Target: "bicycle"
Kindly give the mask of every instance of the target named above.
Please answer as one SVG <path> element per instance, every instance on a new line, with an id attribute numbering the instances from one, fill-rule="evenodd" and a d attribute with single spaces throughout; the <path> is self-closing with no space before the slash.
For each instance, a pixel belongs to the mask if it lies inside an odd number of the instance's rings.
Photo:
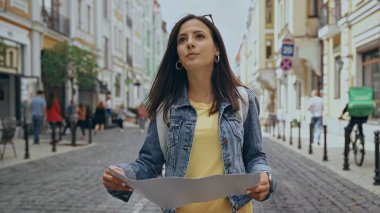
<path id="1" fill-rule="evenodd" d="M 364 161 L 365 151 L 365 144 L 364 135 L 359 133 L 359 130 L 357 129 L 357 125 L 356 125 L 353 130 L 350 137 L 350 143 L 352 144 L 352 148 L 356 165 L 361 167 Z"/>

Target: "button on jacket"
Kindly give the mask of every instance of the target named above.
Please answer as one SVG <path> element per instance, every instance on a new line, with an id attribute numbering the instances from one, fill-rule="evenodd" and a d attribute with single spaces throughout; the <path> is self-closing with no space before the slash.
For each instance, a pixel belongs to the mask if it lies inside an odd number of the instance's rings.
<path id="1" fill-rule="evenodd" d="M 247 89 L 249 106 L 246 121 L 242 121 L 238 111 L 233 112 L 230 102 L 222 102 L 219 109 L 219 135 L 225 174 L 235 174 L 261 172 L 268 172 L 272 178 L 270 192 L 274 191 L 276 183 L 272 170 L 267 164 L 266 155 L 262 150 L 262 139 L 259 118 L 259 105 L 256 97 L 254 93 Z M 168 116 L 169 127 L 167 135 L 167 158 L 165 176 L 170 177 L 170 176 L 183 177 L 185 176 L 189 161 L 197 116 L 195 109 L 190 104 L 186 87 L 184 87 L 182 96 L 170 108 L 170 117 Z M 165 162 L 164 155 L 161 150 L 158 136 L 156 119 L 153 119 L 150 123 L 144 143 L 139 153 L 139 157 L 135 162 L 128 164 L 118 164 L 129 178 L 138 180 L 158 177 L 161 172 L 162 167 Z M 229 197 L 232 207 L 232 211 L 235 212 L 246 204 L 252 200 L 248 195 L 237 195 Z M 127 202 L 133 192 L 108 190 L 112 195 L 126 202 Z M 164 213 L 174 213 L 176 209 L 164 209 Z"/>

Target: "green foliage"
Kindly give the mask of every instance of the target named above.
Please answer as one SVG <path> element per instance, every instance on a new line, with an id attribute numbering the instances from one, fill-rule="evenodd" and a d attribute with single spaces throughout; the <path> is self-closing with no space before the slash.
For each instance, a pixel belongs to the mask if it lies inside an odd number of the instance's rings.
<path id="1" fill-rule="evenodd" d="M 67 81 L 72 79 L 76 79 L 76 82 L 80 89 L 88 89 L 92 88 L 94 83 L 96 79 L 98 66 L 96 62 L 96 55 L 89 51 L 82 49 L 77 46 L 70 45 L 66 42 L 58 44 L 51 49 L 44 49 L 41 58 L 41 66 L 45 84 L 53 86 L 62 85 Z"/>

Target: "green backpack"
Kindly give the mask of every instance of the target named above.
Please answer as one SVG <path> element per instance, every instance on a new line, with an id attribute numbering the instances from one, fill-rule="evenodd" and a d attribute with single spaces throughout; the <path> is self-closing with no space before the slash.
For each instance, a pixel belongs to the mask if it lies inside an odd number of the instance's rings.
<path id="1" fill-rule="evenodd" d="M 348 111 L 350 115 L 350 116 L 361 117 L 365 117 L 373 114 L 375 106 L 375 105 L 372 88 L 368 87 L 350 87 L 349 90 L 349 98 Z"/>

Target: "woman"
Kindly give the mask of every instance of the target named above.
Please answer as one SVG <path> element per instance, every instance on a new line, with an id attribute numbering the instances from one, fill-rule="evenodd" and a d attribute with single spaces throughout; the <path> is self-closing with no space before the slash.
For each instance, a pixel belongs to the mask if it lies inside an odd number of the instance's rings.
<path id="1" fill-rule="evenodd" d="M 151 119 L 144 144 L 140 151 L 139 158 L 133 163 L 113 166 L 119 173 L 134 179 L 142 179 L 153 178 L 160 174 L 162 166 L 165 162 L 166 168 L 165 175 L 192 178 L 199 178 L 219 174 L 260 173 L 260 180 L 258 185 L 248 189 L 246 195 L 233 196 L 206 202 L 189 204 L 176 209 L 164 209 L 164 213 L 179 212 L 237 212 L 241 213 L 252 212 L 251 198 L 260 201 L 267 199 L 275 187 L 275 182 L 271 168 L 267 166 L 266 155 L 262 151 L 262 140 L 258 117 L 259 109 L 257 100 L 254 94 L 247 89 L 249 106 L 247 117 L 244 123 L 238 115 L 240 95 L 237 88 L 241 85 L 231 70 L 221 35 L 213 23 L 203 16 L 188 15 L 177 22 L 170 35 L 168 45 L 149 95 L 147 106 L 148 114 Z M 131 189 L 116 178 L 106 169 L 103 175 L 103 183 L 112 195 L 127 202 L 131 194 Z M 158 138 L 156 113 L 163 111 L 164 119 L 168 125 L 167 152 L 166 158 L 161 150 Z"/>
<path id="2" fill-rule="evenodd" d="M 145 129 L 146 113 L 146 109 L 143 103 L 141 103 L 138 108 L 137 110 L 138 112 L 138 121 L 140 129 L 140 133 L 141 132 L 143 133 Z"/>
<path id="3" fill-rule="evenodd" d="M 125 108 L 123 104 L 122 103 L 119 107 L 117 118 L 117 120 L 120 130 L 120 132 L 124 132 L 123 124 L 126 117 L 126 112 Z"/>
<path id="4" fill-rule="evenodd" d="M 61 110 L 59 102 L 54 93 L 50 93 L 48 98 L 47 105 L 47 121 L 49 124 L 52 130 L 52 142 L 50 143 L 56 143 L 59 141 L 57 140 L 56 139 L 56 127 L 60 128 L 59 129 L 58 134 L 59 132 L 59 140 L 61 140 L 61 134 L 62 121 Z"/>
<path id="5" fill-rule="evenodd" d="M 105 119 L 106 114 L 105 109 L 103 102 L 100 102 L 96 108 L 94 116 L 95 128 L 95 135 L 98 131 L 103 130 L 104 130 L 105 122 L 106 117 Z"/>
<path id="6" fill-rule="evenodd" d="M 86 107 L 81 103 L 80 103 L 78 108 L 77 111 L 78 119 L 77 126 L 79 126 L 80 127 L 82 132 L 82 137 L 81 135 L 80 139 L 83 140 L 85 136 L 86 119 Z"/>

